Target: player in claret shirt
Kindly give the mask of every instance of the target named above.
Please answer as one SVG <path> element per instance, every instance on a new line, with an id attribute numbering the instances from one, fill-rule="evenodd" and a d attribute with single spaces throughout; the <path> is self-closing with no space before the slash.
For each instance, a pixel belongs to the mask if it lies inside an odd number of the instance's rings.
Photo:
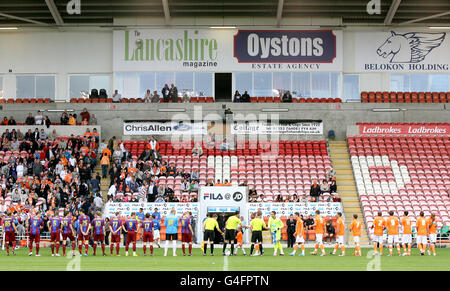
<path id="1" fill-rule="evenodd" d="M 93 254 L 95 257 L 96 253 L 97 244 L 100 242 L 102 249 L 103 256 L 106 256 L 105 251 L 105 242 L 104 244 L 105 237 L 104 232 L 105 234 L 105 224 L 104 220 L 101 216 L 101 212 L 97 210 L 96 215 L 96 217 L 94 218 L 92 222 L 93 230 L 93 238 L 94 242 L 93 247 Z"/>
<path id="2" fill-rule="evenodd" d="M 63 240 L 63 247 L 62 245 L 63 251 L 63 256 L 67 255 L 66 254 L 66 249 L 67 239 L 69 238 L 72 244 L 72 255 L 75 255 L 75 239 L 73 234 L 75 233 L 73 226 L 73 219 L 72 215 L 69 211 L 65 211 L 64 216 L 61 220 L 61 229 Z"/>
<path id="3" fill-rule="evenodd" d="M 127 234 L 127 239 L 125 248 L 126 252 L 125 256 L 128 256 L 128 251 L 130 242 L 134 243 L 133 244 L 133 256 L 137 256 L 136 251 L 136 234 L 139 230 L 139 227 L 135 212 L 131 212 L 131 217 L 126 220 L 125 222 L 125 226 Z"/>
<path id="4" fill-rule="evenodd" d="M 116 217 L 112 217 L 110 220 L 111 244 L 111 255 L 113 255 L 114 243 L 116 243 L 116 255 L 119 256 L 120 244 L 120 235 L 122 228 L 122 221 L 120 217 L 120 212 L 116 212 Z"/>
<path id="5" fill-rule="evenodd" d="M 61 224 L 61 217 L 58 216 L 60 215 L 54 215 L 49 219 L 48 223 L 48 227 L 50 230 L 51 236 L 50 240 L 51 244 L 52 256 L 55 256 L 55 243 L 56 245 L 56 256 L 60 256 L 59 253 L 60 232 Z"/>
<path id="6" fill-rule="evenodd" d="M 144 256 L 146 256 L 147 243 L 151 244 L 149 245 L 150 248 L 151 256 L 153 256 L 153 227 L 154 225 L 149 213 L 148 212 L 142 222 L 143 234 L 143 248 Z"/>
<path id="7" fill-rule="evenodd" d="M 2 220 L 3 230 L 5 234 L 5 241 L 7 252 L 8 257 L 9 255 L 9 244 L 11 241 L 13 247 L 12 252 L 14 256 L 15 254 L 16 241 L 15 234 L 17 231 L 15 224 L 16 219 L 12 216 L 12 214 L 10 210 L 8 210 L 7 215 L 7 216 Z"/>
<path id="8" fill-rule="evenodd" d="M 191 220 L 189 212 L 185 212 L 182 217 L 180 221 L 181 225 L 182 237 L 182 247 L 183 255 L 186 256 L 185 242 L 186 244 L 187 242 L 189 249 L 189 256 L 192 256 L 192 235 L 193 231 L 191 223 Z"/>
<path id="9" fill-rule="evenodd" d="M 44 224 L 42 218 L 41 218 L 39 213 L 36 213 L 38 214 L 32 216 L 29 222 L 29 250 L 30 248 L 29 256 L 33 255 L 32 254 L 33 245 L 33 241 L 36 242 L 36 256 L 40 256 L 39 252 L 40 236 L 40 232 L 43 227 Z"/>
<path id="10" fill-rule="evenodd" d="M 89 233 L 91 226 L 90 222 L 90 218 L 86 215 L 85 214 L 83 210 L 80 210 L 80 214 L 78 218 L 78 244 L 80 256 L 82 256 L 82 249 L 83 243 L 85 246 L 85 256 L 88 256 L 89 242 Z"/>

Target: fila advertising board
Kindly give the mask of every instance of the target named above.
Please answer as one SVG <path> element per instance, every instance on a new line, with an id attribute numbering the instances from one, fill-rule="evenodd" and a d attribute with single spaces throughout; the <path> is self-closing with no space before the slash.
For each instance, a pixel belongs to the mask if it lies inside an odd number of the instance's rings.
<path id="1" fill-rule="evenodd" d="M 135 29 L 129 30 L 114 31 L 113 38 L 113 68 L 115 72 L 158 71 L 196 71 L 219 72 L 252 71 L 342 71 L 342 31 L 322 30 L 225 30 L 203 29 Z"/>
<path id="2" fill-rule="evenodd" d="M 433 33 L 428 33 L 412 31 L 388 31 L 386 32 L 356 33 L 355 38 L 355 72 L 381 72 L 385 71 L 398 72 L 415 72 L 419 73 L 440 72 L 449 72 L 450 62 L 450 41 L 448 33 L 443 32 Z"/>

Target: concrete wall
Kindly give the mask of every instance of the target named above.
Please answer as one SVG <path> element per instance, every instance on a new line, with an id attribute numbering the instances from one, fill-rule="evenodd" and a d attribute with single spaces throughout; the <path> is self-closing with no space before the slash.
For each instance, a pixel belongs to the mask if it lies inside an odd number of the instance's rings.
<path id="1" fill-rule="evenodd" d="M 144 103 L 126 104 L 86 104 L 53 103 L 49 104 L 3 104 L 0 113 L 0 121 L 5 116 L 14 116 L 17 122 L 24 122 L 29 112 L 35 114 L 38 109 L 45 111 L 44 115 L 48 115 L 52 122 L 59 122 L 61 113 L 63 109 L 73 110 L 78 115 L 86 106 L 90 113 L 94 113 L 102 130 L 102 136 L 107 139 L 114 135 L 118 138 L 122 138 L 124 120 L 166 120 L 177 119 L 212 120 L 216 117 L 220 119 L 223 115 L 222 104 L 226 104 L 236 116 L 240 114 L 244 117 L 265 119 L 269 114 L 277 114 L 279 119 L 289 120 L 320 119 L 324 121 L 324 133 L 327 134 L 329 130 L 335 130 L 337 140 L 345 139 L 347 127 L 358 122 L 450 122 L 450 104 L 364 104 L 360 103 L 300 104 L 296 103 L 286 104 L 281 103 L 267 104 L 237 103 L 187 104 L 148 104 Z M 374 108 L 382 109 L 391 108 L 400 108 L 400 112 L 372 112 Z M 282 108 L 289 110 L 286 112 L 261 112 L 263 108 L 268 109 L 273 108 L 277 109 Z M 161 109 L 176 109 L 186 109 L 186 112 L 160 112 Z M 281 138 L 294 139 L 309 137 L 288 136 Z M 48 112 L 55 109 L 61 112 Z M 143 137 L 132 137 L 138 139 Z M 129 136 L 124 139 L 131 139 Z"/>

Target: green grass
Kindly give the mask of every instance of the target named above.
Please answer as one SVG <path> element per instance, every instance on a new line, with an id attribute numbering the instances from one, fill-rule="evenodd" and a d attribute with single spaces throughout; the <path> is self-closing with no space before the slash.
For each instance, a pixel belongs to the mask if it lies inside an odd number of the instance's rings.
<path id="1" fill-rule="evenodd" d="M 90 270 L 148 270 L 171 271 L 177 270 L 186 271 L 224 271 L 224 263 L 228 265 L 227 271 L 259 271 L 274 270 L 279 271 L 288 270 L 292 271 L 309 270 L 366 270 L 372 266 L 379 266 L 379 270 L 385 271 L 390 270 L 398 271 L 405 270 L 424 270 L 428 271 L 437 270 L 450 270 L 450 249 L 437 249 L 437 256 L 420 256 L 417 248 L 413 249 L 411 257 L 386 256 L 386 248 L 383 257 L 368 258 L 367 253 L 372 250 L 368 248 L 363 249 L 363 257 L 352 257 L 353 248 L 347 249 L 347 256 L 341 257 L 328 255 L 331 250 L 327 248 L 327 255 L 323 257 L 310 255 L 312 249 L 306 248 L 306 257 L 292 257 L 287 255 L 290 249 L 285 249 L 285 256 L 272 257 L 273 249 L 266 248 L 264 257 L 244 257 L 239 250 L 239 256 L 223 258 L 220 246 L 215 247 L 215 256 L 208 256 L 204 257 L 200 249 L 194 248 L 192 257 L 183 257 L 181 249 L 177 250 L 178 257 L 173 257 L 171 248 L 167 257 L 163 257 L 163 249 L 155 248 L 155 256 L 143 256 L 142 248 L 137 250 L 139 257 L 125 257 L 124 248 L 120 250 L 121 257 L 109 256 L 109 247 L 106 257 L 100 256 L 92 256 L 92 247 L 88 257 L 50 257 L 50 248 L 41 248 L 41 257 L 28 256 L 28 249 L 20 249 L 16 251 L 16 256 L 6 256 L 6 251 L 0 251 L 0 271 L 11 270 L 65 270 L 73 268 L 85 271 Z"/>

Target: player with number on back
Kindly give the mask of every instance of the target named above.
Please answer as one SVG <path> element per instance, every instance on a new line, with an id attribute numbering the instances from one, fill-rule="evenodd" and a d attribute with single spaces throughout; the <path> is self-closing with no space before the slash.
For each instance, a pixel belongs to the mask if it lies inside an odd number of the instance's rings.
<path id="1" fill-rule="evenodd" d="M 357 220 L 358 216 L 357 214 L 354 214 L 353 217 L 354 218 L 350 226 L 350 230 L 353 234 L 353 239 L 355 246 L 355 252 L 352 254 L 355 256 L 361 256 L 360 238 L 361 232 L 361 222 Z"/>
<path id="2" fill-rule="evenodd" d="M 394 212 L 393 211 L 389 211 L 389 216 L 386 223 L 387 224 L 388 234 L 389 255 L 387 256 L 392 256 L 393 252 L 393 245 L 396 244 L 398 254 L 400 257 L 401 253 L 400 245 L 398 237 L 399 233 L 399 222 L 398 218 L 394 216 Z"/>
<path id="3" fill-rule="evenodd" d="M 416 220 L 417 235 L 416 239 L 418 247 L 420 251 L 421 256 L 425 255 L 425 251 L 427 244 L 427 237 L 429 225 L 427 219 L 425 219 L 423 211 L 420 211 L 420 217 Z"/>
<path id="4" fill-rule="evenodd" d="M 336 230 L 337 235 L 336 244 L 331 254 L 334 255 L 335 255 L 338 248 L 341 247 L 341 254 L 338 256 L 345 256 L 345 248 L 344 239 L 345 231 L 345 227 L 341 212 L 338 212 L 337 215 L 336 226 L 337 224 L 337 232 Z"/>
<path id="5" fill-rule="evenodd" d="M 164 252 L 164 256 L 167 256 L 169 241 L 170 239 L 172 242 L 173 252 L 173 256 L 177 256 L 176 253 L 176 244 L 178 237 L 178 228 L 179 218 L 180 217 L 176 216 L 176 211 L 173 207 L 170 213 L 170 214 L 165 217 L 164 222 L 164 223 L 166 227 L 166 239 Z"/>
<path id="6" fill-rule="evenodd" d="M 291 256 L 295 256 L 297 250 L 300 245 L 302 251 L 300 255 L 299 253 L 299 256 L 303 256 L 305 255 L 304 234 L 304 228 L 303 221 L 301 218 L 299 213 L 295 211 L 296 226 L 296 230 L 294 234 L 293 234 L 296 239 L 296 244 L 292 253 L 288 254 Z"/>
<path id="7" fill-rule="evenodd" d="M 63 247 L 62 245 L 63 251 L 63 256 L 67 255 L 66 254 L 66 249 L 67 239 L 71 239 L 70 240 L 72 244 L 72 255 L 75 255 L 75 250 L 76 244 L 75 239 L 73 234 L 75 233 L 73 226 L 73 220 L 72 215 L 69 211 L 65 211 L 64 216 L 61 220 L 61 229 L 63 240 Z"/>
<path id="8" fill-rule="evenodd" d="M 374 228 L 373 245 L 374 250 L 374 254 L 377 255 L 378 253 L 378 246 L 380 250 L 380 255 L 382 255 L 383 251 L 383 232 L 386 226 L 386 222 L 382 216 L 381 210 L 380 212 L 379 210 L 377 214 L 378 216 L 374 219 L 372 227 L 370 228 Z"/>
<path id="9" fill-rule="evenodd" d="M 50 229 L 51 237 L 50 239 L 51 245 L 52 256 L 55 256 L 55 244 L 56 246 L 56 256 L 60 256 L 59 254 L 59 250 L 60 244 L 59 246 L 60 238 L 61 218 L 59 215 L 54 215 L 49 219 L 48 224 L 48 228 Z"/>
<path id="10" fill-rule="evenodd" d="M 100 242 L 102 250 L 103 256 L 106 256 L 105 251 L 105 242 L 104 244 L 105 237 L 104 232 L 105 234 L 105 224 L 104 220 L 101 216 L 101 212 L 97 210 L 96 215 L 96 217 L 94 218 L 92 222 L 93 230 L 93 242 L 94 240 L 93 247 L 93 253 L 94 257 L 96 254 L 97 244 Z"/>
<path id="11" fill-rule="evenodd" d="M 7 210 L 7 217 L 3 218 L 2 222 L 3 230 L 4 234 L 5 232 L 5 241 L 7 253 L 8 257 L 10 255 L 9 250 L 9 243 L 12 243 L 12 252 L 15 256 L 16 239 L 15 235 L 17 231 L 15 224 L 15 220 L 16 220 L 12 215 L 11 210 Z"/>
<path id="12" fill-rule="evenodd" d="M 430 248 L 433 253 L 433 256 L 436 256 L 436 251 L 435 246 L 437 239 L 437 222 L 436 217 L 434 213 L 432 213 L 430 219 L 429 217 L 427 221 L 428 223 L 428 229 L 429 235 L 430 245 L 428 249 L 428 255 L 431 255 Z"/>
<path id="13" fill-rule="evenodd" d="M 78 241 L 79 253 L 81 257 L 82 255 L 82 249 L 83 243 L 85 246 L 85 256 L 88 256 L 89 242 L 89 234 L 91 226 L 89 216 L 85 215 L 84 211 L 81 208 L 80 213 L 80 214 L 78 218 Z"/>
<path id="14" fill-rule="evenodd" d="M 404 211 L 404 215 L 401 220 L 402 234 L 402 242 L 404 250 L 403 256 L 411 256 L 412 238 L 412 223 L 410 217 L 408 217 L 409 212 L 408 211 Z"/>
<path id="15" fill-rule="evenodd" d="M 120 234 L 123 227 L 122 226 L 122 221 L 120 217 L 120 212 L 115 212 L 116 216 L 115 217 L 111 217 L 110 222 L 110 227 L 111 237 L 110 244 L 111 242 L 110 250 L 111 256 L 113 255 L 114 243 L 116 244 L 116 256 L 120 256 L 119 252 L 120 248 Z"/>
<path id="16" fill-rule="evenodd" d="M 152 257 L 153 255 L 153 239 L 154 241 L 153 234 L 153 230 L 154 224 L 151 218 L 149 213 L 147 213 L 144 218 L 142 222 L 143 234 L 143 250 L 144 256 L 146 256 L 147 244 L 148 242 L 150 245 L 150 251 Z"/>
<path id="17" fill-rule="evenodd" d="M 128 254 L 129 245 L 132 241 L 133 245 L 133 256 L 137 256 L 136 251 L 136 235 L 139 229 L 138 221 L 137 221 L 135 212 L 132 212 L 130 217 L 125 221 L 125 225 L 127 234 L 127 239 L 125 249 L 125 256 L 128 256 Z"/>
<path id="18" fill-rule="evenodd" d="M 37 214 L 32 216 L 29 222 L 29 251 L 30 249 L 29 256 L 33 255 L 32 254 L 33 244 L 33 240 L 36 244 L 36 256 L 40 256 L 39 252 L 40 244 L 40 232 L 42 229 L 44 224 L 42 218 L 40 217 L 40 213 L 35 213 Z"/>
<path id="19" fill-rule="evenodd" d="M 316 255 L 319 248 L 319 246 L 322 252 L 321 256 L 325 256 L 325 250 L 323 242 L 323 237 L 325 225 L 324 220 L 320 215 L 320 210 L 316 210 L 316 215 L 314 219 L 314 223 L 312 226 L 315 230 L 316 242 L 314 251 L 310 254 L 315 255 Z"/>

